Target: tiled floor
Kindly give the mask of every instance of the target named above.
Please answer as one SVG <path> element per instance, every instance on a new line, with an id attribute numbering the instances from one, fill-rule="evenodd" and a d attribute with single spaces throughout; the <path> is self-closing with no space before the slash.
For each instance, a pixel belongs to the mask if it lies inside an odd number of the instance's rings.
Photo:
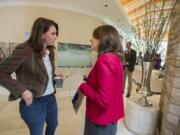
<path id="1" fill-rule="evenodd" d="M 84 122 L 85 104 L 86 103 L 83 103 L 78 113 L 79 114 L 75 114 L 71 102 L 71 98 L 67 97 L 58 97 L 57 95 L 57 100 L 59 108 L 59 125 L 56 132 L 57 135 L 82 135 L 83 131 Z M 18 110 L 18 103 L 19 101 L 10 102 L 5 102 L 5 100 L 4 95 L 2 99 L 2 97 L 0 97 L 0 107 L 1 105 L 0 114 L 0 135 L 27 135 L 29 134 L 25 124 L 24 123 L 20 118 L 20 116 Z M 116 135 L 133 135 L 129 133 L 128 132 L 124 126 L 123 121 L 122 119 L 119 123 L 118 128 L 118 134 Z M 1 101 L 3 100 L 3 104 Z"/>
<path id="2" fill-rule="evenodd" d="M 85 100 L 83 103 L 78 114 L 75 114 L 71 102 L 71 97 L 64 97 L 63 91 L 58 91 L 56 95 L 59 108 L 59 125 L 56 132 L 56 135 L 82 135 L 83 133 L 84 120 L 85 106 Z M 7 94 L 0 94 L 0 135 L 29 135 L 28 129 L 24 123 L 21 119 L 18 110 L 18 103 L 19 101 L 8 102 L 7 99 Z M 117 135 L 134 135 L 126 129 L 124 122 L 124 119 L 123 119 L 119 121 L 118 126 L 118 130 Z M 153 102 L 159 103 L 159 96 L 152 96 L 151 98 Z M 135 90 L 132 91 L 131 99 L 132 98 L 139 96 L 135 93 Z M 140 73 L 136 72 L 134 74 L 134 78 L 138 78 Z M 155 87 L 159 87 L 160 83 L 156 83 L 152 86 Z M 4 90 L 0 87 L 1 92 L 0 93 Z M 133 85 L 133 89 L 137 86 Z M 125 100 L 125 104 L 126 102 L 126 98 L 124 98 Z"/>

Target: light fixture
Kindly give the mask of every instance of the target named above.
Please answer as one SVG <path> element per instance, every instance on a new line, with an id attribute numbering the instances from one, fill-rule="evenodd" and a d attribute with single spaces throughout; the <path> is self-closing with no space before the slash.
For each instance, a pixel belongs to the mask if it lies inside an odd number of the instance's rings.
<path id="1" fill-rule="evenodd" d="M 104 7 L 108 7 L 108 4 L 105 4 Z"/>

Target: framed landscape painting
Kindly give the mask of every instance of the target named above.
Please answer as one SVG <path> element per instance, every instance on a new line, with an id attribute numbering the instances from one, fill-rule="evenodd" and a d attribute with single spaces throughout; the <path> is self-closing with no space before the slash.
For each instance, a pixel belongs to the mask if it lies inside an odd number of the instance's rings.
<path id="1" fill-rule="evenodd" d="M 60 67 L 92 67 L 92 58 L 91 47 L 88 45 L 77 44 L 65 43 L 60 43 L 62 42 L 58 43 L 57 50 L 57 65 Z"/>

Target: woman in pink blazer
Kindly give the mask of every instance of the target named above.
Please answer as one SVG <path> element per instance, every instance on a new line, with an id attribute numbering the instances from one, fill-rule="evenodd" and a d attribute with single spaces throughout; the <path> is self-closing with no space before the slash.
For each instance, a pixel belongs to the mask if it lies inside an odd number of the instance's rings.
<path id="1" fill-rule="evenodd" d="M 96 28 L 93 32 L 92 39 L 90 40 L 91 44 L 91 48 L 98 53 L 98 58 L 88 77 L 86 81 L 81 81 L 79 88 L 82 93 L 87 97 L 86 104 L 86 119 L 85 124 L 84 135 L 115 135 L 117 130 L 117 121 L 124 117 L 123 90 L 123 63 L 121 58 L 121 54 L 123 54 L 122 46 L 121 45 L 119 35 L 116 29 L 109 25 L 104 25 Z"/>

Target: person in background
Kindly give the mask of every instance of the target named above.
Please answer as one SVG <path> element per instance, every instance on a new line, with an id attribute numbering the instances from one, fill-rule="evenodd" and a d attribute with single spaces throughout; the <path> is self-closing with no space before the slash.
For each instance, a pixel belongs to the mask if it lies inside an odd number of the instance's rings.
<path id="1" fill-rule="evenodd" d="M 137 65 L 138 65 L 142 66 L 143 58 L 141 50 L 138 54 L 137 61 Z"/>
<path id="2" fill-rule="evenodd" d="M 155 63 L 154 68 L 158 70 L 160 70 L 161 66 L 161 60 L 162 62 L 160 55 L 161 54 L 156 54 L 154 58 Z"/>
<path id="3" fill-rule="evenodd" d="M 22 118 L 28 126 L 31 135 L 43 135 L 43 128 L 46 121 L 46 135 L 55 135 L 55 130 L 58 124 L 58 112 L 57 105 L 54 93 L 55 93 L 55 89 L 53 81 L 55 76 L 54 53 L 54 49 L 55 49 L 54 45 L 58 35 L 58 24 L 52 20 L 44 18 L 37 18 L 34 23 L 32 27 L 31 34 L 28 40 L 21 44 L 17 46 L 13 54 L 8 57 L 0 63 L 0 85 L 6 87 L 10 92 L 9 101 L 14 100 L 18 98 L 22 98 L 19 104 L 19 108 L 20 114 Z M 17 80 L 12 79 L 11 75 L 15 71 Z"/>
<path id="4" fill-rule="evenodd" d="M 125 61 L 124 76 L 124 86 L 126 81 L 126 76 L 128 76 L 128 91 L 126 97 L 130 97 L 131 92 L 132 88 L 132 76 L 136 62 L 136 51 L 130 47 L 132 46 L 131 42 L 127 42 L 126 45 L 127 50 L 124 52 Z"/>
<path id="5" fill-rule="evenodd" d="M 122 47 L 120 41 L 119 35 L 117 31 L 113 26 L 107 25 L 103 25 L 96 28 L 93 32 L 92 38 L 90 41 L 92 50 L 98 52 L 98 57 L 96 62 L 89 75 L 88 74 L 87 81 L 81 80 L 79 84 L 79 89 L 86 97 L 86 118 L 85 122 L 84 135 L 115 135 L 117 130 L 117 121 L 124 117 L 124 113 L 123 96 L 122 91 L 123 93 L 123 62 L 119 55 L 119 47 L 120 49 L 120 54 L 123 55 Z"/>

